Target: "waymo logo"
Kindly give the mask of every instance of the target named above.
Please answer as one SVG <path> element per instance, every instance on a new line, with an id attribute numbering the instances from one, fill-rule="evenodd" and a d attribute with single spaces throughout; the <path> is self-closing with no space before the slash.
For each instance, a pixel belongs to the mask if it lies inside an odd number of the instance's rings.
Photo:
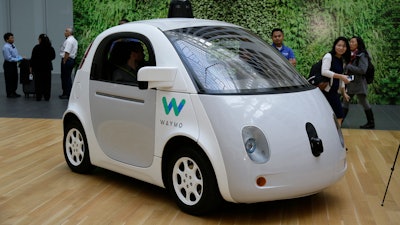
<path id="1" fill-rule="evenodd" d="M 166 114 L 167 116 L 170 112 L 172 108 L 176 117 L 177 116 L 178 116 L 182 110 L 185 104 L 185 99 L 182 99 L 178 106 L 175 98 L 171 98 L 173 99 L 168 103 L 166 97 L 163 97 L 162 100 L 164 108 Z"/>

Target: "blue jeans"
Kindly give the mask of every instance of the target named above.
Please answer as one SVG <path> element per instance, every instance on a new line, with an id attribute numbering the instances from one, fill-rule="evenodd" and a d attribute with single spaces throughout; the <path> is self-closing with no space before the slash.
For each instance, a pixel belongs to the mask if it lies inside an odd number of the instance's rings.
<path id="1" fill-rule="evenodd" d="M 69 57 L 65 64 L 61 60 L 61 73 L 62 91 L 63 91 L 62 95 L 64 95 L 69 96 L 71 91 L 72 85 L 72 80 L 71 75 L 75 64 L 75 60 Z"/>

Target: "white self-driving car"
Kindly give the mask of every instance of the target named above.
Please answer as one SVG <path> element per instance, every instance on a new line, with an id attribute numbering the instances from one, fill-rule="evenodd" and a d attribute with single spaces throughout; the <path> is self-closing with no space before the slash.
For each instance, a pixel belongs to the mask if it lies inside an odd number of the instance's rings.
<path id="1" fill-rule="evenodd" d="M 216 208 L 224 201 L 239 203 L 251 203 L 300 197 L 314 194 L 335 183 L 343 176 L 347 168 L 345 147 L 342 135 L 333 112 L 319 89 L 309 84 L 278 51 L 244 28 L 224 22 L 196 19 L 172 18 L 133 22 L 113 27 L 101 33 L 87 50 L 75 77 L 68 107 L 63 116 L 64 139 L 63 144 L 65 159 L 72 172 L 87 173 L 96 166 L 123 174 L 168 189 L 182 211 L 199 216 Z M 135 60 L 141 66 L 137 73 L 132 68 L 134 80 L 115 79 L 115 71 L 121 67 L 112 57 L 121 58 L 129 47 L 120 46 L 134 42 L 143 48 L 143 61 Z"/>

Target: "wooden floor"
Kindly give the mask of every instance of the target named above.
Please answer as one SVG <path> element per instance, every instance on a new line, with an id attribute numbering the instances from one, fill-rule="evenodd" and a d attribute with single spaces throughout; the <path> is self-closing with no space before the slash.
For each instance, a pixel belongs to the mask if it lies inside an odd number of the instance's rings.
<path id="1" fill-rule="evenodd" d="M 64 224 L 148 224 L 152 225 L 161 224 L 273 224 L 358 225 L 392 225 L 400 223 L 400 166 L 398 161 L 394 170 L 383 207 L 381 205 L 383 197 L 400 140 L 400 131 L 357 130 L 343 129 L 348 149 L 348 170 L 344 178 L 334 185 L 315 195 L 297 199 L 246 205 L 242 204 L 230 204 L 211 215 L 201 218 L 191 216 L 180 212 L 163 189 L 99 168 L 91 175 L 79 175 L 71 172 L 64 161 L 62 150 L 62 136 L 61 119 L 36 119 L 0 118 L 0 225 L 33 224 Z"/>

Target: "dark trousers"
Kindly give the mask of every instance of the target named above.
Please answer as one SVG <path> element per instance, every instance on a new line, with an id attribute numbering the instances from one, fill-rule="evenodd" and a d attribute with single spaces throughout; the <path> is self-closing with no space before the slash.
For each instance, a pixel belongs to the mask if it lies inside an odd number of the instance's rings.
<path id="1" fill-rule="evenodd" d="M 71 58 L 70 58 L 66 61 L 65 65 L 61 60 L 61 76 L 62 88 L 63 92 L 62 95 L 64 95 L 69 96 L 71 91 L 72 85 L 72 80 L 71 75 L 75 64 L 75 60 Z"/>
<path id="2" fill-rule="evenodd" d="M 18 73 L 17 62 L 12 62 L 4 61 L 3 67 L 4 71 L 5 83 L 7 96 L 8 96 L 15 93 L 18 87 Z"/>
<path id="3" fill-rule="evenodd" d="M 51 71 L 49 70 L 47 71 L 35 71 L 34 73 L 35 91 L 36 97 L 39 101 L 43 96 L 45 100 L 49 100 L 50 99 L 51 87 Z"/>
<path id="4" fill-rule="evenodd" d="M 334 112 L 337 118 L 344 118 L 344 114 L 342 106 L 340 99 L 340 95 L 337 93 L 337 89 L 331 88 L 329 92 L 323 91 L 322 91 Z"/>

